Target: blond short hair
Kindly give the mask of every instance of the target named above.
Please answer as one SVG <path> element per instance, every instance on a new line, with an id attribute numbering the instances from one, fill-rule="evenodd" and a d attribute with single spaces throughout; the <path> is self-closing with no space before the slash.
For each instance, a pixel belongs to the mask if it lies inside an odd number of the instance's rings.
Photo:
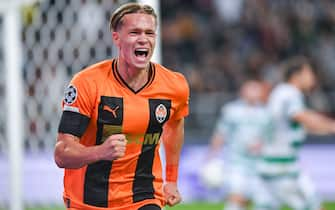
<path id="1" fill-rule="evenodd" d="M 143 5 L 138 3 L 127 3 L 122 5 L 114 11 L 110 19 L 110 23 L 109 26 L 111 31 L 117 31 L 122 24 L 122 18 L 127 14 L 135 14 L 133 13 L 147 14 L 152 15 L 155 19 L 156 22 L 157 20 L 157 16 L 154 10 L 151 6 L 147 5 Z"/>

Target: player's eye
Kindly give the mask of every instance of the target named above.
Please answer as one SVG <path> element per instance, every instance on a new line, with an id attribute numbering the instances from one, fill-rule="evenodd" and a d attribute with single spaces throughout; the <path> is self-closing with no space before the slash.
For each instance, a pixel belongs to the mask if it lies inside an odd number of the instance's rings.
<path id="1" fill-rule="evenodd" d="M 149 31 L 145 33 L 150 36 L 154 36 L 155 34 L 155 32 Z"/>

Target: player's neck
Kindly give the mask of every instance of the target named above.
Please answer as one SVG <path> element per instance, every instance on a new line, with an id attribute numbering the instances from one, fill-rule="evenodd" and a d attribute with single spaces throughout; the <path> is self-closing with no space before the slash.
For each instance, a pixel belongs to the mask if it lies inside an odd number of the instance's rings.
<path id="1" fill-rule="evenodd" d="M 120 58 L 117 63 L 117 69 L 119 73 L 122 78 L 127 84 L 127 85 L 135 91 L 136 91 L 142 88 L 147 82 L 149 78 L 149 65 L 147 68 L 143 69 L 132 68 L 125 62 L 120 61 Z"/>

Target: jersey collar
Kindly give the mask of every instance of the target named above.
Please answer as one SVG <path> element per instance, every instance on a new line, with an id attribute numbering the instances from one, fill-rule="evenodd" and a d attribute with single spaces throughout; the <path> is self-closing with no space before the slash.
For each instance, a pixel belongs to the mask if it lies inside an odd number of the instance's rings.
<path id="1" fill-rule="evenodd" d="M 139 93 L 140 91 L 149 86 L 153 82 L 155 75 L 155 65 L 151 62 L 150 61 L 149 68 L 149 74 L 147 82 L 138 90 L 136 91 L 129 86 L 121 76 L 118 70 L 117 65 L 117 60 L 115 59 L 113 59 L 112 68 L 113 74 L 115 79 L 124 87 L 128 89 L 135 94 Z"/>

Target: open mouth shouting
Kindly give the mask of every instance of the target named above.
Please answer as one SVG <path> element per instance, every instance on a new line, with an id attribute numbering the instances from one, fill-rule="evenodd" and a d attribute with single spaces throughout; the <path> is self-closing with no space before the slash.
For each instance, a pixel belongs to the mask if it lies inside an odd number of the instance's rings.
<path id="1" fill-rule="evenodd" d="M 146 59 L 147 58 L 148 58 L 149 53 L 149 49 L 147 48 L 136 48 L 134 52 L 137 59 L 138 58 L 142 60 Z"/>

